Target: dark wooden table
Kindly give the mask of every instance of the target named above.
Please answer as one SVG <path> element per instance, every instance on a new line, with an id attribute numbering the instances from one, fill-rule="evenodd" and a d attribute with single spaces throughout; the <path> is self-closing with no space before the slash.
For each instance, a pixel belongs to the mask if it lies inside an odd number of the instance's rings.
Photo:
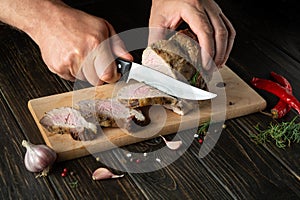
<path id="1" fill-rule="evenodd" d="M 27 35 L 4 24 L 0 24 L 0 93 L 0 147 L 1 151 L 0 174 L 0 199 L 248 199 L 300 199 L 300 151 L 299 144 L 293 144 L 288 148 L 279 150 L 273 142 L 262 145 L 257 145 L 249 139 L 249 132 L 256 132 L 254 127 L 258 122 L 265 129 L 270 122 L 276 121 L 267 116 L 260 113 L 255 113 L 226 121 L 227 128 L 223 130 L 220 138 L 211 152 L 205 158 L 199 158 L 198 153 L 201 146 L 196 139 L 179 159 L 166 167 L 153 172 L 143 173 L 125 173 L 124 178 L 102 181 L 93 181 L 91 177 L 92 172 L 97 168 L 105 165 L 101 163 L 101 159 L 109 160 L 111 166 L 121 162 L 119 152 L 115 149 L 99 154 L 100 163 L 92 155 L 73 160 L 61 162 L 54 165 L 52 171 L 47 177 L 35 178 L 36 174 L 28 172 L 25 168 L 23 160 L 25 149 L 21 145 L 22 139 L 27 139 L 34 143 L 45 143 L 27 107 L 27 102 L 31 99 L 65 92 L 72 91 L 72 83 L 61 79 L 50 72 L 42 61 L 38 47 Z M 295 96 L 300 100 L 300 29 L 299 10 L 293 1 L 273 1 L 274 8 L 270 9 L 268 4 L 263 4 L 258 1 L 235 1 L 231 0 L 223 1 L 218 1 L 222 9 L 235 26 L 237 33 L 235 44 L 227 65 L 244 80 L 248 83 L 253 76 L 268 78 L 270 71 L 274 71 L 287 77 L 292 84 Z M 150 6 L 150 1 L 134 1 L 118 6 L 111 6 L 101 3 L 90 2 L 84 4 L 79 2 L 75 6 L 88 12 L 108 19 L 115 27 L 118 32 L 134 28 L 147 26 L 148 17 Z M 143 142 L 127 146 L 123 148 L 137 153 L 158 148 L 164 145 L 161 139 L 153 139 Z M 268 102 L 268 109 L 275 105 L 278 99 L 272 95 L 257 90 Z M 297 113 L 293 110 L 280 121 L 290 121 Z M 75 174 L 62 178 L 61 173 L 65 167 Z M 77 188 L 70 185 L 73 181 L 78 181 Z M 133 4 L 137 6 L 136 10 L 130 8 Z M 186 134 L 193 133 L 187 129 Z"/>

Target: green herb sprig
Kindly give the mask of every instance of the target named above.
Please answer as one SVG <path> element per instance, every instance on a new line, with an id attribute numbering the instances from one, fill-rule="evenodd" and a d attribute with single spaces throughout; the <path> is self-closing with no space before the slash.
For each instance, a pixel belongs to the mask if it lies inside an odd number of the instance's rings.
<path id="1" fill-rule="evenodd" d="M 71 188 L 77 188 L 78 186 L 78 180 L 76 180 L 69 183 L 69 184 Z"/>
<path id="2" fill-rule="evenodd" d="M 298 116 L 294 117 L 292 121 L 288 122 L 283 122 L 275 124 L 271 123 L 269 125 L 266 130 L 262 130 L 257 126 L 259 125 L 255 126 L 255 128 L 258 132 L 258 134 L 250 133 L 250 138 L 252 138 L 255 142 L 259 144 L 263 144 L 267 142 L 271 142 L 271 140 L 274 140 L 278 148 L 284 148 L 291 145 L 292 142 L 296 143 L 300 143 L 300 123 L 295 123 L 296 117 Z"/>
<path id="3" fill-rule="evenodd" d="M 198 71 L 193 75 L 193 76 L 190 82 L 192 84 L 190 85 L 196 86 L 198 78 L 199 78 L 200 74 Z"/>
<path id="4" fill-rule="evenodd" d="M 197 133 L 200 135 L 205 135 L 207 133 L 210 123 L 210 121 L 206 121 L 208 122 L 205 122 L 198 127 Z"/>

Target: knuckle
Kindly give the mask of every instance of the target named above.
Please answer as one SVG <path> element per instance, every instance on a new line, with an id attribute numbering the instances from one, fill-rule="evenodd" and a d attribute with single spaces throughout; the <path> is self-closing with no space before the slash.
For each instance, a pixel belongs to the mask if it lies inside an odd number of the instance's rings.
<path id="1" fill-rule="evenodd" d="M 110 82 L 114 81 L 115 78 L 113 73 L 106 73 L 101 76 L 101 80 L 105 82 Z"/>
<path id="2" fill-rule="evenodd" d="M 220 28 L 216 30 L 216 33 L 217 37 L 226 38 L 227 40 L 228 36 L 228 32 L 227 29 L 223 28 Z"/>
<path id="3" fill-rule="evenodd" d="M 56 66 L 58 67 L 54 67 L 54 69 L 55 73 L 56 73 L 60 75 L 66 74 L 65 73 L 65 68 L 67 67 L 61 66 Z"/>
<path id="4" fill-rule="evenodd" d="M 199 3 L 200 5 L 199 0 L 185 0 L 185 2 L 191 5 L 199 5 Z"/>
<path id="5" fill-rule="evenodd" d="M 230 32 L 230 38 L 233 39 L 236 37 L 236 33 L 237 34 L 235 29 L 233 27 Z"/>
<path id="6" fill-rule="evenodd" d="M 212 36 L 213 38 L 214 32 L 215 31 L 213 31 L 211 26 L 208 24 L 207 24 L 203 26 L 203 30 L 206 35 L 211 38 Z"/>
<path id="7" fill-rule="evenodd" d="M 219 55 L 215 57 L 215 61 L 216 65 L 220 65 L 222 62 L 224 58 L 223 56 Z"/>
<path id="8" fill-rule="evenodd" d="M 96 48 L 101 42 L 99 38 L 99 36 L 95 35 L 90 35 L 88 39 L 87 39 L 89 46 L 91 46 L 92 49 Z"/>

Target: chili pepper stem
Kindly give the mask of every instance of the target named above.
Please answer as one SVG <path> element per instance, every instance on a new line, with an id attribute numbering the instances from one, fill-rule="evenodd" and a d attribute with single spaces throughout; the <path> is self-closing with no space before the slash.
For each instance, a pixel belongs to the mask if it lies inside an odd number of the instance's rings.
<path id="1" fill-rule="evenodd" d="M 267 112 L 262 111 L 258 111 L 261 113 L 267 116 L 272 117 L 272 114 Z"/>

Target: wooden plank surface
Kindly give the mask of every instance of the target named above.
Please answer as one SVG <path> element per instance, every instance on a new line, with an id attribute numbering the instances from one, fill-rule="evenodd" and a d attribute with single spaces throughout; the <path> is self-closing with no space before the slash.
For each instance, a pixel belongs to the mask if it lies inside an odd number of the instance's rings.
<path id="1" fill-rule="evenodd" d="M 72 90 L 72 83 L 63 80 L 50 72 L 43 63 L 37 46 L 24 34 L 6 26 L 0 26 L 0 60 L 1 72 L 0 76 L 1 102 L 1 139 L 0 146 L 3 150 L 0 168 L 0 199 L 142 199 L 273 199 L 299 199 L 299 165 L 299 144 L 295 144 L 287 149 L 279 149 L 271 142 L 265 145 L 255 145 L 248 137 L 249 131 L 254 131 L 254 127 L 258 122 L 265 128 L 271 122 L 277 122 L 264 115 L 257 113 L 236 118 L 226 121 L 227 127 L 222 133 L 215 147 L 208 156 L 203 159 L 199 159 L 199 149 L 201 145 L 195 140 L 188 150 L 173 164 L 154 172 L 146 173 L 127 173 L 122 179 L 92 182 L 91 177 L 92 170 L 104 165 L 100 162 L 96 162 L 94 156 L 89 156 L 57 163 L 54 167 L 49 176 L 41 179 L 34 179 L 35 175 L 26 171 L 23 165 L 22 156 L 25 151 L 19 144 L 20 139 L 29 138 L 35 143 L 44 141 L 27 107 L 28 100 Z M 299 80 L 299 22 L 295 21 L 295 17 L 300 18 L 295 6 L 286 7 L 295 1 L 276 0 L 272 3 L 277 9 L 269 8 L 270 4 L 259 1 L 218 1 L 223 11 L 232 21 L 237 31 L 235 45 L 227 64 L 235 72 L 247 83 L 254 76 L 268 78 L 271 69 L 286 76 L 291 82 L 294 87 L 294 94 L 299 98 L 300 93 Z M 139 26 L 147 26 L 148 16 L 137 18 L 133 11 L 132 18 L 128 18 L 126 9 L 120 9 L 115 6 L 107 7 L 103 4 L 91 5 L 94 14 L 99 14 L 103 18 L 106 14 L 116 29 L 122 30 Z M 162 141 L 149 140 L 122 147 L 129 151 L 141 153 L 148 150 L 159 148 L 164 145 Z M 119 148 L 97 154 L 101 160 L 110 160 L 109 166 L 114 166 L 123 160 Z M 270 108 L 278 100 L 265 93 L 261 93 Z M 61 177 L 61 172 L 65 168 L 75 172 L 74 176 Z M 282 121 L 289 121 L 297 114 L 292 110 Z M 70 188 L 70 182 L 78 180 L 78 187 Z M 137 11 L 142 14 L 146 1 L 139 1 L 143 6 Z M 119 10 L 112 14 L 112 8 Z M 164 158 L 170 155 L 158 154 Z M 167 138 L 173 138 L 171 133 Z M 142 23 L 137 24 L 137 20 Z"/>
<path id="2" fill-rule="evenodd" d="M 226 185 L 231 194 L 237 199 L 292 199 L 299 199 L 300 193 L 300 184 L 299 177 L 293 175 L 288 168 L 284 167 L 284 164 L 296 169 L 299 164 L 299 158 L 296 162 L 297 164 L 293 167 L 293 161 L 274 162 L 274 155 L 271 155 L 269 149 L 266 149 L 264 145 L 257 145 L 250 139 L 249 134 L 252 133 L 256 133 L 254 127 L 258 122 L 267 121 L 272 121 L 271 117 L 258 113 L 251 114 L 251 117 L 240 117 L 226 121 L 226 129 L 224 129 L 217 144 L 211 152 L 204 158 L 199 159 L 199 145 L 193 143 L 189 149 L 210 172 L 223 184 Z M 293 144 L 291 149 L 281 150 L 283 152 L 277 158 L 286 160 L 289 156 L 296 158 L 296 150 L 300 148 L 298 144 Z M 286 157 L 285 151 L 289 151 L 291 155 Z M 275 144 L 271 142 L 268 146 L 275 146 Z M 249 120 L 247 127 L 245 124 Z"/>
<path id="3" fill-rule="evenodd" d="M 218 87 L 219 78 L 213 78 L 208 87 L 219 95 L 211 102 L 209 100 L 199 104 L 199 109 L 195 109 L 182 116 L 168 110 L 166 110 L 166 116 L 157 115 L 152 116 L 151 123 L 139 131 L 132 133 L 126 131 L 118 128 L 103 128 L 103 134 L 91 141 L 77 141 L 73 139 L 67 134 L 55 134 L 47 132 L 41 125 L 39 121 L 45 113 L 55 108 L 66 106 L 73 106 L 78 101 L 86 99 L 101 99 L 112 98 L 114 95 L 112 91 L 115 91 L 115 84 L 109 84 L 98 87 L 92 87 L 75 91 L 33 99 L 28 102 L 28 107 L 46 143 L 58 153 L 60 161 L 72 159 L 84 156 L 96 152 L 103 151 L 114 148 L 138 142 L 161 135 L 165 135 L 175 133 L 179 130 L 183 130 L 193 128 L 204 122 L 208 121 L 214 116 L 222 116 L 222 112 L 226 113 L 223 120 L 245 115 L 265 109 L 266 104 L 265 100 L 261 97 L 250 87 L 232 71 L 228 67 L 224 67 L 220 71 L 223 83 L 225 83 L 225 87 Z M 212 111 L 213 101 L 216 101 L 218 108 Z"/>
<path id="4" fill-rule="evenodd" d="M 21 145 L 22 141 L 25 137 L 19 126 L 19 124 L 15 121 L 11 111 L 7 105 L 2 95 L 0 95 L 0 107 L 1 111 L 0 116 L 0 130 L 1 128 L 0 135 L 1 160 L 0 169 L 0 199 L 47 199 L 45 198 L 54 199 L 57 197 L 55 193 L 52 189 L 51 183 L 46 179 L 36 179 L 30 172 L 29 174 L 24 165 L 23 157 L 25 153 L 26 149 Z M 38 192 L 42 190 L 42 193 Z"/>

